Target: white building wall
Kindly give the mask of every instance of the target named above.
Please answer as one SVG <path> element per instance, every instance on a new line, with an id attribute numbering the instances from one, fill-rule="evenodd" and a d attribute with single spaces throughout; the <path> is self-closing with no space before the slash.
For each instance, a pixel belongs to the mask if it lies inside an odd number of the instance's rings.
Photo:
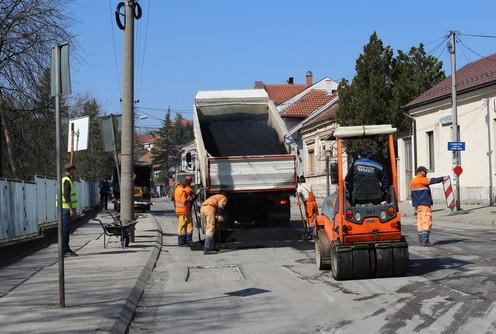
<path id="1" fill-rule="evenodd" d="M 473 92 L 457 96 L 457 115 L 460 132 L 460 141 L 465 143 L 465 151 L 461 151 L 461 165 L 463 172 L 460 177 L 460 197 L 461 203 L 474 204 L 490 204 L 490 198 L 494 196 L 495 150 L 495 124 L 496 120 L 495 105 L 496 90 L 492 88 L 486 88 Z M 449 175 L 454 179 L 453 168 L 453 152 L 448 150 L 448 142 L 452 142 L 452 124 L 442 124 L 441 120 L 448 118 L 452 115 L 451 98 L 411 110 L 410 114 L 416 118 L 417 152 L 417 166 L 423 165 L 432 170 L 427 177 L 433 177 Z M 428 131 L 433 131 L 434 135 L 435 157 L 434 166 L 429 166 Z M 445 202 L 444 194 L 441 184 L 431 188 L 435 202 Z M 400 186 L 406 184 L 405 175 L 405 167 L 400 158 L 399 166 Z M 398 140 L 398 157 L 404 156 L 404 140 Z M 405 187 L 400 190 L 400 199 L 404 200 L 408 198 Z M 488 109 L 487 98 L 489 98 L 489 124 L 488 121 Z"/>

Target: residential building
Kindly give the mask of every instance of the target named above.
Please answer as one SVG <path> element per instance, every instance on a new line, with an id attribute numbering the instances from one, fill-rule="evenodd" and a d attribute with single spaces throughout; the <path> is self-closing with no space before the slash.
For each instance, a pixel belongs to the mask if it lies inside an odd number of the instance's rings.
<path id="1" fill-rule="evenodd" d="M 412 133 L 398 137 L 398 160 L 399 194 L 400 200 L 410 200 L 409 183 L 415 173 L 416 167 L 423 165 L 430 170 L 429 176 L 437 176 L 450 175 L 454 178 L 453 170 L 454 164 L 453 151 L 449 149 L 450 143 L 459 142 L 464 143 L 464 150 L 460 151 L 460 162 L 463 172 L 460 176 L 459 191 L 460 203 L 475 204 L 494 204 L 494 191 L 493 186 L 496 169 L 496 137 L 494 133 L 496 129 L 496 54 L 469 63 L 456 71 L 456 116 L 459 132 L 459 140 L 453 137 L 453 121 L 454 115 L 452 105 L 452 75 L 447 78 L 404 106 L 404 112 L 412 118 Z M 433 199 L 438 202 L 445 201 L 443 188 L 439 186 L 432 186 Z"/>

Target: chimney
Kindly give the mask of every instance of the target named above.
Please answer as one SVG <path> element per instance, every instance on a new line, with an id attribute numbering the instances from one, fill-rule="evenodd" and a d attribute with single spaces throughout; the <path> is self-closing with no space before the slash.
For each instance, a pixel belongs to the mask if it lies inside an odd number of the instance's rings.
<path id="1" fill-rule="evenodd" d="M 294 77 L 289 77 L 287 81 L 287 84 L 291 84 L 290 85 L 294 84 Z"/>
<path id="2" fill-rule="evenodd" d="M 307 87 L 311 86 L 313 83 L 313 76 L 311 71 L 307 71 L 306 76 L 306 83 Z"/>

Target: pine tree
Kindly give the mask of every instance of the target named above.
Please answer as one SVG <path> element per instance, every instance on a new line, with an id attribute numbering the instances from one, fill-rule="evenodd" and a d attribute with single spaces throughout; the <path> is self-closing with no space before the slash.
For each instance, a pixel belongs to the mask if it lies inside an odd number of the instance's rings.
<path id="1" fill-rule="evenodd" d="M 390 104 L 392 93 L 392 62 L 393 52 L 390 47 L 384 47 L 382 42 L 375 32 L 370 36 L 369 43 L 364 47 L 364 51 L 359 57 L 356 62 L 356 75 L 353 80 L 352 84 L 348 84 L 344 79 L 338 88 L 339 94 L 339 101 L 340 107 L 336 115 L 338 124 L 342 126 L 383 124 L 391 124 L 390 109 Z M 378 149 L 387 144 L 378 138 L 363 140 L 345 141 L 345 145 L 348 153 L 355 156 L 367 145 L 375 146 Z"/>
<path id="2" fill-rule="evenodd" d="M 368 44 L 364 46 L 364 51 L 356 61 L 356 75 L 350 85 L 344 78 L 338 87 L 340 107 L 336 116 L 339 125 L 344 126 L 380 124 L 390 124 L 401 132 L 408 129 L 412 122 L 402 113 L 402 106 L 410 101 L 445 78 L 445 74 L 442 70 L 442 62 L 431 56 L 426 56 L 423 45 L 411 48 L 408 54 L 399 50 L 397 58 L 393 58 L 393 51 L 390 46 L 385 47 L 375 32 L 370 37 Z M 366 145 L 374 146 L 379 151 L 386 152 L 387 143 L 384 138 L 378 137 L 365 140 L 345 141 L 345 146 L 348 154 L 356 157 Z"/>
<path id="3" fill-rule="evenodd" d="M 193 140 L 193 131 L 192 126 L 189 122 L 185 122 L 184 119 L 180 113 L 177 113 L 173 125 L 173 129 L 172 131 L 173 135 L 173 139 L 177 146 L 181 146 L 185 145 L 189 143 Z"/>
<path id="4" fill-rule="evenodd" d="M 422 43 L 417 47 L 412 47 L 407 55 L 399 49 L 397 58 L 393 60 L 393 90 L 392 109 L 397 113 L 392 115 L 393 123 L 401 132 L 408 129 L 412 121 L 403 115 L 401 110 L 403 106 L 435 85 L 445 79 L 446 76 L 442 68 L 443 63 L 433 56 L 427 56 Z"/>
<path id="5" fill-rule="evenodd" d="M 156 134 L 160 137 L 155 143 L 152 149 L 153 159 L 153 163 L 161 166 L 160 168 L 162 176 L 167 178 L 172 175 L 171 171 L 180 165 L 179 151 L 175 142 L 174 131 L 170 115 L 170 108 L 166 111 L 165 119 L 162 123 L 162 126 Z"/>

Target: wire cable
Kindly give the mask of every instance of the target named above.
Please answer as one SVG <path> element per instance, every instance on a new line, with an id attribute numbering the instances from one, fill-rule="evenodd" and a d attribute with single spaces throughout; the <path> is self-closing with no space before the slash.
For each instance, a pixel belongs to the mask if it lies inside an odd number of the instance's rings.
<path id="1" fill-rule="evenodd" d="M 109 0 L 110 21 L 110 23 L 112 31 L 112 35 L 114 54 L 114 61 L 116 69 L 116 73 L 118 88 L 118 93 L 120 98 L 122 96 L 121 91 L 121 86 L 119 76 L 119 71 L 117 59 L 116 44 L 115 40 L 114 21 L 114 14 L 115 14 L 112 9 L 112 7 L 111 0 Z"/>
<path id="2" fill-rule="evenodd" d="M 145 31 L 142 60 L 141 71 L 139 78 L 140 78 L 138 86 L 138 94 L 141 94 L 142 83 L 143 79 L 143 75 L 145 62 L 145 58 L 147 47 L 148 27 L 149 22 L 150 14 L 151 1 L 148 1 L 148 6 L 146 18 Z"/>

